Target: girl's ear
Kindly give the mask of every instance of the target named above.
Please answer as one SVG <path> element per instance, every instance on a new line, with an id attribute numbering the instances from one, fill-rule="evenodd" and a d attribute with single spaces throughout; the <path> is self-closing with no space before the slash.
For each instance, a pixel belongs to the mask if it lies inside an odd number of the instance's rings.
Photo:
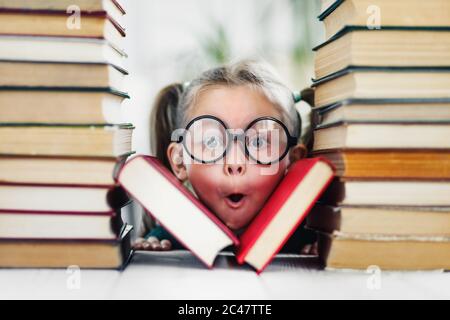
<path id="1" fill-rule="evenodd" d="M 184 164 L 183 159 L 183 152 L 182 148 L 179 144 L 175 143 L 171 143 L 168 148 L 167 151 L 167 157 L 168 159 L 173 172 L 178 179 L 179 180 L 183 182 L 187 180 L 188 179 L 186 167 Z"/>
<path id="2" fill-rule="evenodd" d="M 291 164 L 297 161 L 298 160 L 305 158 L 307 155 L 307 151 L 306 147 L 302 144 L 298 144 L 292 148 L 291 149 L 289 155 L 289 159 Z"/>

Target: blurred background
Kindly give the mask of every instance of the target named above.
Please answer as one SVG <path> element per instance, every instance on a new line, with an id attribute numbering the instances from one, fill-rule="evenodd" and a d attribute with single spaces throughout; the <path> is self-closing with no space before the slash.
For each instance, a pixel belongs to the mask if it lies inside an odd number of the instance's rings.
<path id="1" fill-rule="evenodd" d="M 316 18 L 320 10 L 320 1 L 316 0 L 179 0 L 129 0 L 123 2 L 127 12 L 126 16 L 128 67 L 130 74 L 128 78 L 128 87 L 132 98 L 123 108 L 125 119 L 135 125 L 134 148 L 139 153 L 150 154 L 148 121 L 153 100 L 160 89 L 171 83 L 188 81 L 204 70 L 241 58 L 258 58 L 263 59 L 274 65 L 291 90 L 299 90 L 310 85 L 313 74 L 312 48 L 323 41 L 324 37 L 322 27 Z"/>
<path id="2" fill-rule="evenodd" d="M 310 85 L 313 77 L 313 58 L 312 47 L 323 42 L 324 36 L 322 26 L 316 18 L 320 10 L 320 0 L 185 0 L 122 0 L 127 12 L 125 23 L 127 34 L 126 50 L 129 56 L 128 67 L 130 74 L 127 81 L 131 99 L 123 106 L 124 118 L 136 126 L 134 135 L 133 146 L 137 153 L 150 154 L 149 118 L 153 101 L 159 90 L 171 83 L 188 81 L 204 70 L 235 60 L 246 58 L 257 58 L 265 60 L 275 67 L 287 85 L 293 90 L 300 90 Z M 304 126 L 308 120 L 308 107 L 301 104 L 297 106 L 301 110 Z M 138 229 L 140 222 L 131 220 Z M 140 216 L 137 211 L 134 216 Z"/>

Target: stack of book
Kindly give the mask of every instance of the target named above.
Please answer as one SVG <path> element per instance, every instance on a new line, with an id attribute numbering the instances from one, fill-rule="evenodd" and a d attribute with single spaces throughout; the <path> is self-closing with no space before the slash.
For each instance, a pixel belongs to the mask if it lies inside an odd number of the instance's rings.
<path id="1" fill-rule="evenodd" d="M 364 269 L 372 265 L 385 269 L 417 270 L 422 269 L 450 269 L 450 2 L 446 0 L 412 0 L 402 1 L 380 0 L 341 0 L 333 2 L 323 0 L 323 12 L 319 17 L 325 24 L 327 41 L 316 48 L 315 112 L 314 155 L 329 159 L 336 167 L 338 177 L 309 218 L 309 227 L 320 231 L 319 249 L 323 262 L 330 268 Z M 380 25 L 369 24 L 378 21 Z"/>
<path id="2" fill-rule="evenodd" d="M 123 223 L 120 214 L 121 210 L 130 200 L 116 182 L 115 175 L 131 152 L 131 138 L 133 127 L 129 124 L 120 124 L 121 102 L 128 97 L 123 91 L 123 81 L 126 74 L 123 65 L 126 55 L 121 49 L 125 33 L 119 22 L 125 13 L 122 7 L 114 0 L 44 0 L 36 1 L 14 0 L 0 0 L 0 112 L 0 267 L 35 267 L 62 268 L 74 265 L 83 268 L 121 268 L 130 256 L 129 232 L 132 228 Z"/>

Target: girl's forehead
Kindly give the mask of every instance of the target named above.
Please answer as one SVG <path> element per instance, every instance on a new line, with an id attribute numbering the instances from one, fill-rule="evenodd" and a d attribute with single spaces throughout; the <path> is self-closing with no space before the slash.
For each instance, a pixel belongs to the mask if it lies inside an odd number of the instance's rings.
<path id="1" fill-rule="evenodd" d="M 235 128 L 244 127 L 257 118 L 267 116 L 278 118 L 280 119 L 281 114 L 276 106 L 261 92 L 247 86 L 215 86 L 202 91 L 198 96 L 194 104 L 190 109 L 190 119 L 200 116 L 207 115 L 211 115 L 217 117 L 225 122 L 231 127 Z"/>

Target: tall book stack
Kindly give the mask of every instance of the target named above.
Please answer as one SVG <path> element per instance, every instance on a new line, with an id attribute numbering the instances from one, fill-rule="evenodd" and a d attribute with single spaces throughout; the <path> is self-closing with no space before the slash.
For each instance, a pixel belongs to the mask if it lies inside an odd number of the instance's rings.
<path id="1" fill-rule="evenodd" d="M 130 253 L 129 233 L 131 228 L 122 222 L 120 211 L 129 201 L 125 193 L 115 182 L 115 175 L 131 152 L 131 138 L 133 127 L 129 124 L 122 124 L 120 118 L 122 101 L 128 97 L 123 88 L 123 80 L 127 73 L 122 66 L 126 54 L 121 50 L 125 33 L 120 23 L 126 11 L 114 0 L 0 0 L 0 237 L 0 267 L 51 268 L 65 268 L 73 265 L 83 268 L 121 268 L 126 262 Z"/>
<path id="2" fill-rule="evenodd" d="M 323 12 L 318 18 L 324 22 L 327 40 L 315 49 L 315 111 L 314 155 L 327 158 L 336 166 L 338 177 L 309 218 L 309 227 L 320 231 L 319 250 L 323 261 L 328 268 L 365 269 L 373 265 L 382 269 L 403 270 L 450 269 L 450 0 L 341 0 L 332 2 L 323 0 Z"/>

